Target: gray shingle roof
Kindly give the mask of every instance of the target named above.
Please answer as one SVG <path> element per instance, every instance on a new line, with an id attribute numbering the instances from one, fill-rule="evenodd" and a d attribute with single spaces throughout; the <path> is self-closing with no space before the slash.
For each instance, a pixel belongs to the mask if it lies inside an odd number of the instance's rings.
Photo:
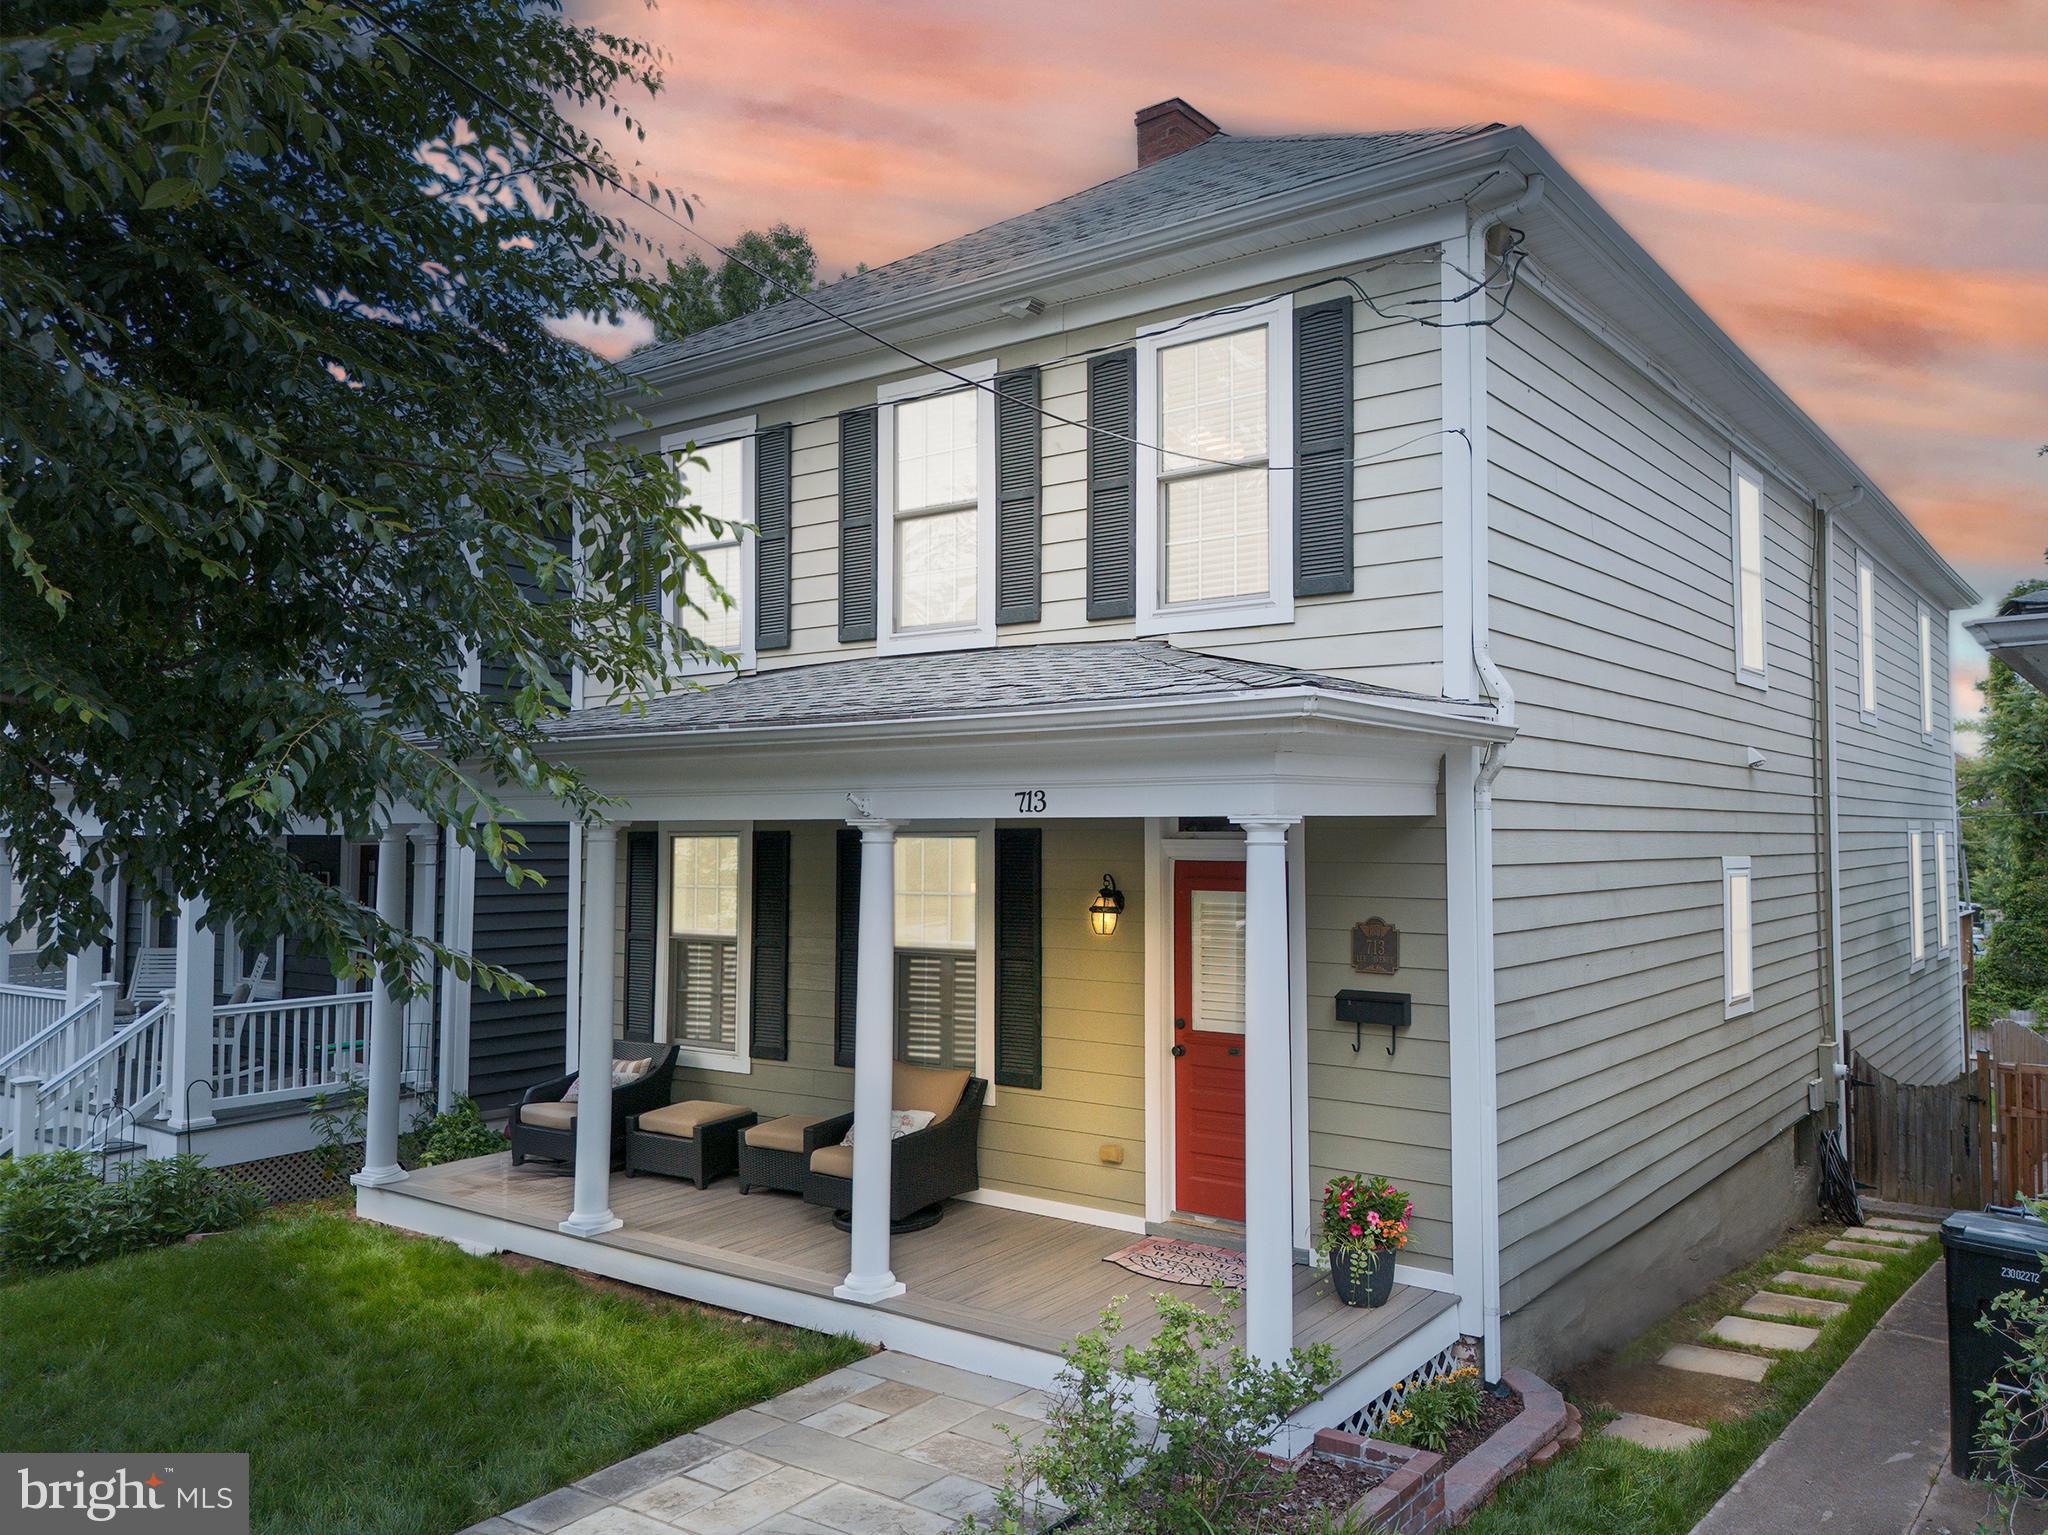
<path id="1" fill-rule="evenodd" d="M 644 714 L 626 714 L 613 705 L 574 711 L 556 722 L 548 732 L 558 740 L 649 734 L 710 733 L 747 728 L 895 722 L 980 713 L 997 714 L 1052 707 L 1105 706 L 1144 700 L 1212 698 L 1305 685 L 1333 694 L 1438 703 L 1435 699 L 1295 668 L 1193 653 L 1154 639 L 1047 644 L 890 657 L 868 657 L 760 672 L 700 690 L 681 691 L 650 701 Z"/>
<path id="2" fill-rule="evenodd" d="M 814 296 L 833 313 L 853 318 L 928 293 L 1026 266 L 1077 247 L 1174 226 L 1193 216 L 1237 208 L 1498 129 L 1492 124 L 1447 129 L 1373 134 L 1243 137 L 1220 133 L 1200 145 L 1049 204 L 829 285 Z M 635 375 L 802 328 L 836 329 L 835 323 L 797 300 L 787 300 L 682 339 L 643 347 L 621 365 Z"/>

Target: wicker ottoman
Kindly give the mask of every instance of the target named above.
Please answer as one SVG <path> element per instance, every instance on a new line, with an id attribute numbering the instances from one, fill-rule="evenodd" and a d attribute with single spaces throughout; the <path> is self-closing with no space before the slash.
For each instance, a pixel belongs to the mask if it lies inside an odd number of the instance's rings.
<path id="1" fill-rule="evenodd" d="M 738 1148 L 740 1132 L 757 1122 L 756 1112 L 728 1103 L 706 1100 L 688 1100 L 635 1115 L 628 1122 L 625 1145 L 625 1167 L 628 1178 L 641 1171 L 692 1179 L 702 1189 L 713 1179 L 734 1172 L 739 1166 Z"/>
<path id="2" fill-rule="evenodd" d="M 742 1133 L 738 1155 L 738 1170 L 742 1194 L 761 1187 L 800 1194 L 810 1154 L 819 1146 L 843 1137 L 850 1116 L 821 1117 L 789 1115 L 757 1124 Z"/>

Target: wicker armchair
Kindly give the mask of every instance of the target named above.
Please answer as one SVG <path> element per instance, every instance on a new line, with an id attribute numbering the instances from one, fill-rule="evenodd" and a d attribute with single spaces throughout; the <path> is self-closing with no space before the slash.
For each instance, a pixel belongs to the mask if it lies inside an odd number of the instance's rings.
<path id="1" fill-rule="evenodd" d="M 924 1128 L 891 1141 L 891 1224 L 914 1230 L 937 1219 L 944 1200 L 978 1188 L 978 1137 L 987 1084 L 983 1079 L 968 1076 L 953 1109 Z M 849 1113 L 817 1125 L 816 1139 L 825 1143 L 812 1153 L 804 1175 L 803 1196 L 807 1202 L 845 1213 L 852 1208 L 851 1148 L 839 1144 L 855 1120 Z M 924 1068 L 897 1064 L 896 1107 L 929 1106 L 914 1089 L 906 1091 L 906 1073 L 940 1077 Z"/>
<path id="2" fill-rule="evenodd" d="M 507 1126 L 513 1165 L 520 1165 L 531 1155 L 573 1165 L 575 1153 L 574 1105 L 562 1101 L 577 1076 L 576 1072 L 532 1086 L 512 1109 Z M 677 1051 L 675 1046 L 614 1040 L 612 1054 L 613 1060 L 654 1059 L 654 1065 L 634 1082 L 613 1089 L 611 1096 L 611 1155 L 615 1160 L 622 1151 L 628 1118 L 658 1108 L 670 1102 L 672 1075 Z"/>

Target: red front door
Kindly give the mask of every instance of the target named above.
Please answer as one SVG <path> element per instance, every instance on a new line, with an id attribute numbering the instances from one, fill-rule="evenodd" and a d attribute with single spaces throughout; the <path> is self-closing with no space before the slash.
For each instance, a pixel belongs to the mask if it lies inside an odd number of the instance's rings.
<path id="1" fill-rule="evenodd" d="M 1244 1048 L 1245 880 L 1241 861 L 1177 862 L 1174 868 L 1174 1021 L 1172 1033 L 1175 1102 L 1176 1206 L 1182 1212 L 1235 1221 L 1244 1220 Z"/>

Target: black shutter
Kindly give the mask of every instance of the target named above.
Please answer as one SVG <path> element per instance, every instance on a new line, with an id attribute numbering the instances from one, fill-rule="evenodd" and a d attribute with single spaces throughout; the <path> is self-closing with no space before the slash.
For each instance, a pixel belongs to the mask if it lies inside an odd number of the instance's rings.
<path id="1" fill-rule="evenodd" d="M 641 605 L 657 615 L 662 612 L 663 604 L 662 582 L 666 571 L 666 562 L 660 547 L 661 525 L 653 519 L 641 522 L 637 538 L 645 559 L 638 578 L 636 599 Z"/>
<path id="2" fill-rule="evenodd" d="M 1135 616 L 1136 351 L 1129 349 L 1091 359 L 1088 370 L 1088 423 L 1087 618 L 1091 620 L 1126 618 Z"/>
<path id="3" fill-rule="evenodd" d="M 787 829 L 755 831 L 752 851 L 751 1057 L 785 1062 L 788 1058 L 788 1024 L 791 834 Z"/>
<path id="4" fill-rule="evenodd" d="M 862 844 L 861 833 L 852 827 L 838 830 L 836 847 L 835 994 L 834 1064 L 851 1068 L 854 1058 Z"/>
<path id="5" fill-rule="evenodd" d="M 1002 625 L 1037 621 L 1041 615 L 1041 516 L 1040 371 L 1034 367 L 999 374 L 995 380 L 998 549 L 996 624 Z"/>
<path id="6" fill-rule="evenodd" d="M 877 417 L 874 406 L 843 412 L 840 417 L 839 486 L 839 639 L 842 643 L 875 640 L 877 629 L 876 561 L 877 543 L 876 522 L 878 494 Z"/>
<path id="7" fill-rule="evenodd" d="M 652 1041 L 654 1037 L 659 858 L 656 832 L 652 830 L 633 830 L 626 835 L 627 891 L 624 994 L 624 1038 L 636 1041 Z M 586 890 L 585 901 L 613 899 L 609 892 Z"/>
<path id="8" fill-rule="evenodd" d="M 995 1081 L 998 1085 L 1038 1090 L 1043 1087 L 1042 998 L 1042 832 L 1036 827 L 998 828 L 995 833 Z"/>
<path id="9" fill-rule="evenodd" d="M 1352 299 L 1343 297 L 1299 309 L 1295 316 L 1295 596 L 1351 592 L 1354 585 L 1353 566 Z"/>
<path id="10" fill-rule="evenodd" d="M 786 424 L 768 428 L 757 437 L 755 520 L 758 528 L 756 551 L 756 649 L 763 651 L 789 648 L 791 633 L 792 428 Z"/>

